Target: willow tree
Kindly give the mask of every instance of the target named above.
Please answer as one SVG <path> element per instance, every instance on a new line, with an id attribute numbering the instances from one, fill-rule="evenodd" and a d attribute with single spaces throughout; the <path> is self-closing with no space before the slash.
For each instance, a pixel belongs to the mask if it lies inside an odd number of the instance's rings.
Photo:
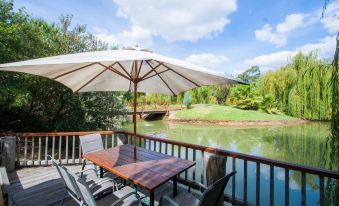
<path id="1" fill-rule="evenodd" d="M 278 108 L 282 111 L 292 116 L 312 120 L 331 120 L 331 109 L 332 89 L 329 85 L 331 81 L 332 72 L 331 74 L 332 66 L 324 60 L 318 58 L 317 54 L 312 52 L 307 55 L 300 53 L 295 56 L 290 64 L 287 65 L 274 72 L 269 72 L 262 77 L 259 82 L 259 87 L 263 95 L 268 93 L 274 96 L 277 102 Z"/>

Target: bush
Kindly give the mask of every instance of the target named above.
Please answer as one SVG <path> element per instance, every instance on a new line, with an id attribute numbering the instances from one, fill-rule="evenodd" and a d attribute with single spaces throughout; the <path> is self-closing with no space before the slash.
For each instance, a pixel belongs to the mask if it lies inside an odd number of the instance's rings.
<path id="1" fill-rule="evenodd" d="M 189 91 L 187 91 L 186 93 L 185 91 L 183 102 L 187 109 L 190 109 L 192 104 L 192 97 Z"/>

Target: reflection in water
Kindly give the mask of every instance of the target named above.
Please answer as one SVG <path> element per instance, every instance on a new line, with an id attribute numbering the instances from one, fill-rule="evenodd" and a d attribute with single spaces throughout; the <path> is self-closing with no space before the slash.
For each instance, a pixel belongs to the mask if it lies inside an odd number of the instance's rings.
<path id="1" fill-rule="evenodd" d="M 160 121 L 144 122 L 146 121 L 138 121 L 138 133 L 155 135 L 160 138 L 164 138 L 196 144 L 220 148 L 269 158 L 279 160 L 328 169 L 338 168 L 338 162 L 331 161 L 334 160 L 327 138 L 330 136 L 330 125 L 327 123 L 313 122 L 304 124 L 276 126 L 224 126 L 202 125 L 182 124 Z M 306 200 L 308 205 L 319 205 L 319 180 L 318 176 L 310 175 L 306 176 L 307 193 Z M 300 205 L 301 201 L 300 189 L 301 183 L 301 172 L 290 171 L 290 205 Z M 285 171 L 281 168 L 275 168 L 274 173 L 275 183 L 275 205 L 284 205 L 284 193 Z M 261 205 L 269 205 L 269 199 L 267 196 L 269 193 L 269 166 L 265 165 L 261 165 L 260 169 L 261 185 Z M 237 185 L 236 190 L 237 197 L 241 199 L 243 196 L 243 161 L 237 160 L 236 168 L 238 172 L 236 180 Z M 249 162 L 248 167 L 248 185 L 256 185 L 255 184 L 256 168 L 255 164 Z M 326 193 L 331 193 L 331 195 L 325 195 L 326 201 L 334 203 L 333 196 L 332 190 L 338 183 L 326 180 L 325 185 L 326 189 Z M 255 186 L 250 186 L 248 189 L 248 200 L 253 203 L 255 200 Z M 227 159 L 227 170 L 229 173 L 232 167 L 231 159 Z M 125 129 L 132 130 L 132 125 L 125 125 Z M 199 168 L 199 156 L 197 159 L 197 168 Z M 230 193 L 230 189 L 228 186 L 226 192 Z"/>
<path id="2" fill-rule="evenodd" d="M 222 126 L 204 125 L 178 124 L 161 121 L 151 121 L 153 122 L 140 121 L 137 128 L 139 133 L 150 134 L 160 137 L 196 144 L 215 147 L 255 155 L 285 161 L 297 163 L 305 165 L 330 169 L 329 164 L 325 164 L 323 155 L 326 148 L 326 139 L 330 133 L 329 129 L 330 125 L 327 123 L 311 123 L 295 125 L 281 126 Z M 125 129 L 132 129 L 131 125 L 126 125 Z"/>

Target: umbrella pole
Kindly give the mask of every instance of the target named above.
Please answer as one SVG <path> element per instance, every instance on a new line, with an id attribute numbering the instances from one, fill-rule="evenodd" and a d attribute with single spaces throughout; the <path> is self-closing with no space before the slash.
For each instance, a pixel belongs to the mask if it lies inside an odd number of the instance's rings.
<path id="1" fill-rule="evenodd" d="M 136 142 L 136 129 L 137 123 L 136 119 L 137 107 L 137 84 L 135 81 L 134 86 L 134 110 L 133 115 L 134 137 L 134 159 L 137 159 L 137 155 Z"/>

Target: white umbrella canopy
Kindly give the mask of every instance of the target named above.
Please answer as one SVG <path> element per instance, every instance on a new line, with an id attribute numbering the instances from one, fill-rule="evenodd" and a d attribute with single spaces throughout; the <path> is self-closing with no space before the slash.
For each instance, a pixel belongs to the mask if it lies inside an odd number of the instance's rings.
<path id="1" fill-rule="evenodd" d="M 0 64 L 0 70 L 26 73 L 46 77 L 59 82 L 70 88 L 74 92 L 107 91 L 130 91 L 134 92 L 134 113 L 133 117 L 134 125 L 134 134 L 136 134 L 136 92 L 155 93 L 174 95 L 200 86 L 209 85 L 234 84 L 244 84 L 245 83 L 232 78 L 228 78 L 221 74 L 180 60 L 159 55 L 148 51 L 126 49 L 124 50 L 111 50 L 90 52 L 62 55 L 36 59 L 4 64 Z M 134 147 L 134 156 L 136 159 L 136 147 Z"/>
<path id="2" fill-rule="evenodd" d="M 150 52 L 134 50 L 108 50 L 106 51 L 101 51 L 80 53 L 56 56 L 36 59 L 18 62 L 4 64 L 0 64 L 0 70 L 27 73 L 46 77 L 58 81 L 76 92 L 103 91 L 134 91 L 133 83 L 137 83 L 137 92 L 158 93 L 172 95 L 176 95 L 181 92 L 205 85 L 229 84 L 243 83 L 234 79 L 225 77 L 220 73 L 179 60 L 167 57 Z"/>

